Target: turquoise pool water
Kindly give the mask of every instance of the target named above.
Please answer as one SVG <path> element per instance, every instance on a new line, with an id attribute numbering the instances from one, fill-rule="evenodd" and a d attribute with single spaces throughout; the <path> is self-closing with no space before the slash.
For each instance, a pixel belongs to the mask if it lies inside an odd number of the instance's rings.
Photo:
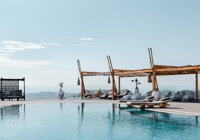
<path id="1" fill-rule="evenodd" d="M 136 108 L 121 106 L 119 109 L 117 104 L 108 104 L 88 103 L 84 104 L 78 103 L 52 103 L 50 104 L 33 104 L 14 106 L 5 107 L 0 110 L 1 114 L 0 129 L 0 140 L 57 140 L 72 139 L 91 140 L 95 139 L 100 140 L 117 139 L 115 140 L 124 139 L 167 139 L 200 139 L 200 121 L 198 117 L 185 116 L 179 115 L 159 113 L 141 110 Z"/>

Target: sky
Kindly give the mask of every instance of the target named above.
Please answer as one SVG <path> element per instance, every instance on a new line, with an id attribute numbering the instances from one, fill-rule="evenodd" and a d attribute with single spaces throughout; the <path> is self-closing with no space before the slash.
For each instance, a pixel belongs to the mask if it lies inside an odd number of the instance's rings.
<path id="1" fill-rule="evenodd" d="M 58 82 L 64 82 L 66 87 L 81 88 L 76 86 L 79 73 L 77 65 L 77 59 L 80 59 L 82 71 L 109 71 L 106 55 L 110 55 L 113 63 L 113 67 L 117 69 L 137 69 L 150 68 L 148 52 L 148 48 L 153 48 L 154 63 L 162 65 L 196 65 L 200 64 L 200 25 L 200 7 L 200 0 L 150 0 L 86 0 L 0 0 L 0 76 L 4 78 L 26 78 L 26 86 L 58 86 Z M 195 75 L 185 75 L 183 76 L 172 76 L 158 77 L 158 85 L 161 87 L 175 87 L 186 86 L 195 87 Z M 84 79 L 86 88 L 94 87 L 97 88 L 105 86 L 112 88 L 107 82 L 108 77 L 86 77 Z M 130 81 L 136 78 L 124 78 L 120 81 L 123 88 L 134 88 L 134 84 Z M 151 84 L 147 83 L 147 78 L 138 78 L 141 83 L 140 88 L 152 88 Z"/>

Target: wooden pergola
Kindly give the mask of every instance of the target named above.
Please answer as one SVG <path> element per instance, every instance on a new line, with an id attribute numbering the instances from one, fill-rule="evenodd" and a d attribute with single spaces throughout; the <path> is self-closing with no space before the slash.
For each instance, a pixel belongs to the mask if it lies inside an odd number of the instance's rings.
<path id="1" fill-rule="evenodd" d="M 151 68 L 149 69 L 128 70 L 117 69 L 113 69 L 113 68 L 110 56 L 107 56 L 107 58 L 110 70 L 109 72 L 95 72 L 81 71 L 80 62 L 81 61 L 77 60 L 80 74 L 81 80 L 81 93 L 82 99 L 85 92 L 86 94 L 83 78 L 85 76 L 111 76 L 112 78 L 112 89 L 113 93 L 112 95 L 114 100 L 114 89 L 116 89 L 116 86 L 114 76 L 118 76 L 118 90 L 120 93 L 120 78 L 127 77 L 148 77 L 149 75 L 150 79 L 152 76 L 152 90 L 155 91 L 159 90 L 158 87 L 157 76 L 179 75 L 190 74 L 195 74 L 196 76 L 196 100 L 198 100 L 198 74 L 200 70 L 200 65 L 196 65 L 192 66 L 193 65 L 180 66 L 176 66 L 158 65 L 154 65 L 154 63 L 152 49 L 148 49 Z"/>

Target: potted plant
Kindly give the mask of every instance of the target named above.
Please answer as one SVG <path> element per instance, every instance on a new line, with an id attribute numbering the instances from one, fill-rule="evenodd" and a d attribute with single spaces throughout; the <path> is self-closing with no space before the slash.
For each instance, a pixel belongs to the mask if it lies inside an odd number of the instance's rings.
<path id="1" fill-rule="evenodd" d="M 59 82 L 60 90 L 58 94 L 59 98 L 59 99 L 63 99 L 64 95 L 64 91 L 62 91 L 62 88 L 64 83 L 62 81 L 60 84 Z"/>
<path id="2" fill-rule="evenodd" d="M 135 92 L 133 93 L 139 93 L 139 90 L 138 85 L 142 84 L 139 82 L 138 81 L 136 77 L 135 81 L 136 85 Z M 130 80 L 133 82 L 134 82 L 134 80 Z"/>

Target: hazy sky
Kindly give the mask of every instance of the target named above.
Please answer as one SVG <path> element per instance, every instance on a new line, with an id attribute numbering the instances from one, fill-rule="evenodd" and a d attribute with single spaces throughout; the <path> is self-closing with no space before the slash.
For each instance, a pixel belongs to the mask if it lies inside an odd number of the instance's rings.
<path id="1" fill-rule="evenodd" d="M 172 65 L 193 65 L 200 64 L 200 0 L 110 0 L 14 0 L 0 0 L 0 67 L 1 77 L 5 78 L 10 77 L 17 78 L 26 77 L 26 85 L 29 86 L 37 85 L 56 86 L 59 82 L 63 82 L 67 85 L 76 85 L 78 76 L 77 59 L 80 59 L 82 70 L 89 71 L 109 71 L 106 56 L 110 55 L 115 69 L 136 69 L 149 68 L 148 48 L 153 47 L 154 60 L 155 64 Z M 181 76 L 158 77 L 158 84 L 162 86 L 179 86 L 188 85 L 195 86 L 195 75 Z M 85 80 L 85 85 L 107 85 L 107 77 L 87 77 Z M 147 87 L 151 88 L 151 84 L 147 83 L 147 78 L 138 78 L 142 83 L 140 87 Z M 134 85 L 129 81 L 133 78 L 122 79 L 122 86 L 126 86 L 130 87 Z"/>

